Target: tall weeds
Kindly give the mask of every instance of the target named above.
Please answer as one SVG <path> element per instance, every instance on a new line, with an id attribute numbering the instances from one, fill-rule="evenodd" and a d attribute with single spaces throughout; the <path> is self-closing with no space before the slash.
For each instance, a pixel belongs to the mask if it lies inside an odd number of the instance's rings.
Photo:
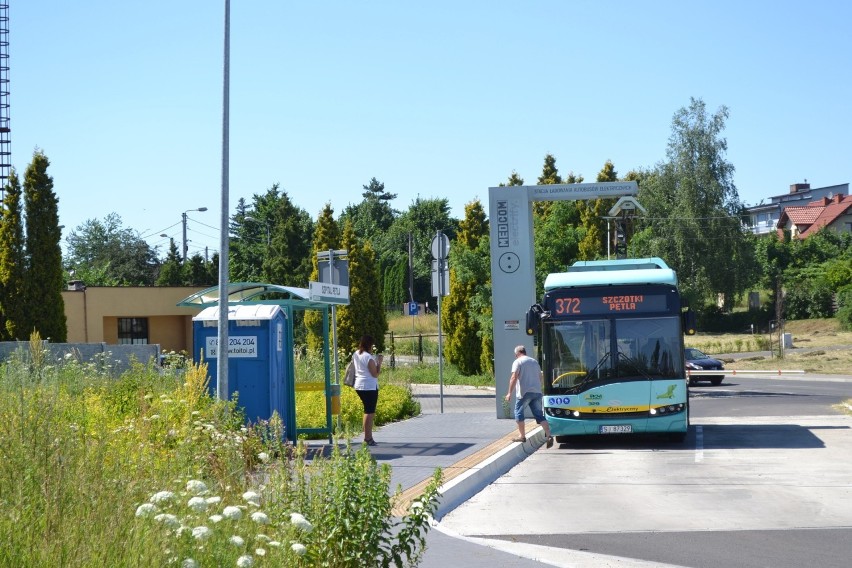
<path id="1" fill-rule="evenodd" d="M 39 338 L 33 338 L 29 352 L 20 352 L 0 368 L 0 566 L 31 567 L 54 566 L 132 566 L 237 566 L 237 562 L 283 566 L 363 566 L 366 552 L 375 555 L 375 565 L 416 565 L 428 525 L 423 514 L 435 509 L 437 484 L 424 493 L 422 509 L 398 521 L 390 518 L 391 502 L 387 474 L 366 455 L 337 450 L 327 459 L 292 459 L 293 452 L 283 444 L 283 426 L 276 415 L 266 424 L 245 426 L 236 401 L 225 403 L 209 396 L 205 366 L 189 367 L 179 373 L 139 364 L 117 379 L 71 356 L 61 361 L 49 361 Z M 372 540 L 361 546 L 362 553 L 350 562 L 335 549 L 342 542 L 352 543 L 365 537 Z M 337 513 L 350 505 L 340 499 L 354 500 L 358 505 L 358 526 L 346 525 Z M 306 533 L 300 514 L 323 530 Z M 228 506 L 243 512 L 238 519 L 223 514 Z M 355 476 L 369 474 L 369 482 L 354 484 Z M 245 494 L 258 494 L 257 499 L 246 500 Z M 329 532 L 342 539 L 330 542 Z"/>

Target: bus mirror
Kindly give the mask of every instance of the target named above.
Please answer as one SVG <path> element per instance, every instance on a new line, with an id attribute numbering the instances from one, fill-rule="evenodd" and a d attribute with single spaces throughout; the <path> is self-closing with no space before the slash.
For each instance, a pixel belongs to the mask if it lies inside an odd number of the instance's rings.
<path id="1" fill-rule="evenodd" d="M 686 311 L 682 313 L 682 325 L 684 334 L 689 335 L 695 335 L 696 331 L 696 317 L 695 313 L 691 309 L 687 309 Z"/>
<path id="2" fill-rule="evenodd" d="M 530 336 L 537 335 L 539 328 L 541 316 L 543 310 L 540 305 L 536 304 L 530 308 L 526 314 L 526 333 Z"/>

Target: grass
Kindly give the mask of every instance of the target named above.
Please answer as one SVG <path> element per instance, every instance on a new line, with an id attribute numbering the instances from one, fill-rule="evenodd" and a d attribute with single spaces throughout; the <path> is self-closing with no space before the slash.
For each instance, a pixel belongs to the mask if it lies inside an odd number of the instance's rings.
<path id="1" fill-rule="evenodd" d="M 832 374 L 849 374 L 852 367 L 852 332 L 841 330 L 836 319 L 812 319 L 786 322 L 784 332 L 791 333 L 794 348 L 808 348 L 807 352 L 786 351 L 783 359 L 779 358 L 777 349 L 778 335 L 774 333 L 771 344 L 770 337 L 747 334 L 699 334 L 685 337 L 685 345 L 696 347 L 709 354 L 728 353 L 740 353 L 754 351 L 769 351 L 771 345 L 775 345 L 774 356 L 757 355 L 750 357 L 725 357 L 726 369 L 747 370 L 803 370 L 809 373 Z"/>

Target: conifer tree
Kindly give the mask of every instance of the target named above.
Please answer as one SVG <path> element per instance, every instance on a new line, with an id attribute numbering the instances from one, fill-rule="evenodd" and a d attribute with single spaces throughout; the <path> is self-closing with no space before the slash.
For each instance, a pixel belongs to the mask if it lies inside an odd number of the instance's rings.
<path id="1" fill-rule="evenodd" d="M 47 173 L 49 159 L 38 149 L 25 173 L 23 187 L 26 221 L 26 273 L 25 304 L 27 319 L 17 330 L 17 334 L 28 336 L 31 331 L 38 331 L 41 336 L 55 342 L 65 342 L 67 337 L 67 326 L 62 295 L 63 283 L 63 273 L 60 242 L 61 235 L 58 216 L 58 199 L 53 190 L 53 180 Z"/>
<path id="2" fill-rule="evenodd" d="M 12 169 L 9 176 L 0 215 L 0 340 L 6 341 L 26 338 L 27 332 L 25 327 L 20 334 L 18 330 L 25 321 L 23 299 L 25 284 L 25 266 L 21 195 L 20 185 L 16 172 Z"/>
<path id="3" fill-rule="evenodd" d="M 169 251 L 163 264 L 161 265 L 156 283 L 156 286 L 184 286 L 184 281 L 182 267 L 182 258 L 174 239 L 170 239 L 170 244 Z"/>
<path id="4" fill-rule="evenodd" d="M 480 372 L 483 346 L 480 337 L 481 328 L 475 310 L 472 306 L 477 290 L 487 279 L 482 278 L 481 270 L 477 270 L 477 266 L 482 266 L 482 262 L 477 262 L 476 253 L 480 243 L 487 236 L 488 228 L 485 212 L 479 200 L 465 205 L 465 218 L 460 224 L 455 245 L 450 252 L 452 260 L 450 264 L 450 294 L 442 304 L 443 311 L 442 326 L 447 339 L 446 344 L 447 361 L 457 366 L 462 375 L 471 375 Z"/>
<path id="5" fill-rule="evenodd" d="M 348 251 L 349 265 L 349 286 L 350 304 L 338 309 L 338 347 L 350 352 L 356 348 L 361 336 L 366 334 L 374 337 L 376 350 L 380 352 L 384 350 L 385 334 L 388 328 L 386 314 L 382 303 L 375 254 L 369 241 L 362 245 L 355 235 L 352 224 L 347 221 L 344 227 L 342 238 L 342 247 Z"/>
<path id="6" fill-rule="evenodd" d="M 312 270 L 310 274 L 309 281 L 319 282 L 319 270 L 317 252 L 339 249 L 341 239 L 340 228 L 333 216 L 334 210 L 330 203 L 326 203 L 316 223 L 313 238 Z M 304 323 L 307 329 L 306 339 L 308 349 L 315 351 L 321 349 L 324 343 L 322 324 L 322 313 L 317 310 L 305 310 Z"/>
<path id="7" fill-rule="evenodd" d="M 613 207 L 615 199 L 604 199 L 598 198 L 590 200 L 578 200 L 576 204 L 585 233 L 579 244 L 578 259 L 583 260 L 594 260 L 600 257 L 605 250 L 606 240 L 605 221 L 602 217 Z M 607 160 L 604 166 L 597 176 L 597 182 L 610 182 L 617 181 L 617 174 L 611 161 Z"/>

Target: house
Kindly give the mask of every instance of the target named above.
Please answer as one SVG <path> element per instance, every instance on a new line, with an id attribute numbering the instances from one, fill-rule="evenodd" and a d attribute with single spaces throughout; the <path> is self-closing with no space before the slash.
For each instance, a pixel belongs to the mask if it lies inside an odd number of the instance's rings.
<path id="1" fill-rule="evenodd" d="M 812 202 L 805 206 L 798 206 L 786 207 L 781 214 L 777 224 L 778 233 L 789 230 L 791 237 L 806 238 L 824 227 L 841 232 L 852 232 L 852 196 L 838 194 L 830 198 L 824 197 L 818 201 Z"/>
<path id="2" fill-rule="evenodd" d="M 192 349 L 192 318 L 200 312 L 201 308 L 177 307 L 178 303 L 189 296 L 204 289 L 197 287 L 87 287 L 80 281 L 71 281 L 62 293 L 67 324 L 67 342 L 72 343 L 142 344 L 160 344 L 163 351 L 188 351 Z"/>
<path id="3" fill-rule="evenodd" d="M 790 207 L 803 207 L 813 203 L 821 202 L 825 198 L 830 200 L 839 195 L 844 196 L 849 195 L 849 183 L 817 188 L 811 188 L 809 182 L 792 184 L 789 193 L 771 197 L 770 203 L 758 205 L 745 209 L 749 218 L 748 227 L 751 232 L 757 235 L 766 235 L 775 230 L 783 211 Z"/>

